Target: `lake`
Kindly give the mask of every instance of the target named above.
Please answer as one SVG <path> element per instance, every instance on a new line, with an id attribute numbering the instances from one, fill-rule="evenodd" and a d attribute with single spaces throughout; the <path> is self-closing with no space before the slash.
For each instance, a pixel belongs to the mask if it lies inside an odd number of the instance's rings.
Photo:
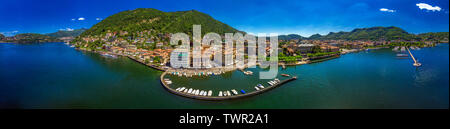
<path id="1" fill-rule="evenodd" d="M 124 57 L 108 58 L 95 53 L 79 51 L 62 43 L 46 43 L 26 44 L 0 43 L 0 108 L 23 108 L 27 109 L 42 108 L 118 108 L 183 109 L 197 108 L 216 109 L 249 109 L 258 108 L 283 109 L 379 109 L 406 108 L 410 109 L 437 108 L 447 109 L 449 105 L 449 45 L 445 43 L 434 47 L 411 51 L 423 65 L 417 68 L 412 65 L 412 59 L 399 59 L 391 49 L 382 49 L 365 51 L 343 55 L 339 58 L 317 63 L 295 66 L 290 66 L 285 69 L 279 68 L 279 74 L 284 73 L 297 76 L 299 78 L 282 86 L 262 94 L 247 98 L 225 101 L 209 101 L 195 100 L 178 96 L 170 93 L 161 86 L 159 79 L 162 72 L 149 68 Z M 267 80 L 258 79 L 260 68 L 252 68 L 248 69 L 254 72 L 254 76 L 248 76 L 239 71 L 235 71 L 220 75 L 207 77 L 183 78 L 172 76 L 174 88 L 183 86 L 215 91 L 233 89 L 251 91 L 255 85 L 259 83 L 267 85 Z M 277 76 L 282 80 L 286 77 Z"/>

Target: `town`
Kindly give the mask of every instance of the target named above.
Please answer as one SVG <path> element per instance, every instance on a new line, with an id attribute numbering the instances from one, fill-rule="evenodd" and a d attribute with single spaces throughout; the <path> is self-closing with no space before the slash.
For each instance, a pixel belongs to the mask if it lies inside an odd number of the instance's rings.
<path id="1" fill-rule="evenodd" d="M 218 74 L 229 71 L 236 70 L 236 68 L 225 67 L 220 69 L 208 69 L 214 66 L 231 66 L 236 65 L 237 61 L 225 64 L 225 62 L 200 62 L 202 55 L 208 54 L 212 60 L 215 53 L 210 53 L 209 49 L 212 49 L 212 46 L 203 46 L 200 48 L 194 48 L 190 50 L 186 50 L 186 52 L 192 53 L 193 49 L 201 49 L 201 53 L 189 54 L 189 62 L 190 66 L 179 69 L 172 68 L 169 61 L 179 58 L 170 56 L 175 48 L 175 45 L 170 45 L 169 41 L 171 34 L 167 33 L 163 34 L 160 33 L 153 36 L 155 32 L 154 30 L 138 32 L 136 36 L 131 36 L 127 31 L 113 32 L 109 32 L 101 36 L 89 36 L 70 42 L 78 49 L 82 50 L 99 52 L 103 55 L 124 56 L 128 57 L 141 63 L 152 67 L 159 70 L 166 71 L 177 72 L 181 70 L 185 73 L 189 68 L 193 69 L 187 76 L 191 76 L 194 74 L 218 73 Z M 421 47 L 431 46 L 435 45 L 435 42 L 429 41 L 416 41 L 394 40 L 389 41 L 381 40 L 377 41 L 367 40 L 321 40 L 299 39 L 281 40 L 280 38 L 277 50 L 279 64 L 283 66 L 288 65 L 298 65 L 336 58 L 343 54 L 360 51 L 368 49 L 406 45 L 413 45 Z M 239 49 L 233 48 L 222 51 L 221 54 L 228 58 L 236 59 L 236 54 Z M 245 60 L 244 62 L 248 60 L 248 48 L 244 46 Z M 270 53 L 270 42 L 266 40 L 266 52 Z M 191 67 L 197 63 L 203 63 L 202 67 Z M 247 42 L 243 43 L 247 46 Z"/>

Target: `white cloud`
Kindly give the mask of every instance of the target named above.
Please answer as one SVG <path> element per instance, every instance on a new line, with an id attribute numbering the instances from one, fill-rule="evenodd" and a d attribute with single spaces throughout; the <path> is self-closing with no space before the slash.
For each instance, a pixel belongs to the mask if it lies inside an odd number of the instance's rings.
<path id="1" fill-rule="evenodd" d="M 393 10 L 385 8 L 380 8 L 379 10 L 383 12 L 391 12 L 391 13 L 396 11 L 394 10 Z"/>
<path id="2" fill-rule="evenodd" d="M 96 20 L 102 20 L 102 18 L 96 18 Z"/>
<path id="3" fill-rule="evenodd" d="M 84 17 L 80 17 L 80 18 L 77 19 L 81 21 L 85 20 L 85 18 Z"/>
<path id="4" fill-rule="evenodd" d="M 418 6 L 421 10 L 424 9 L 431 11 L 434 11 L 432 12 L 437 11 L 441 11 L 441 8 L 438 6 L 432 6 L 428 4 L 424 3 L 419 3 L 415 5 Z"/>
<path id="5" fill-rule="evenodd" d="M 75 30 L 71 28 L 68 28 L 64 29 L 58 29 L 61 31 L 73 31 Z"/>
<path id="6" fill-rule="evenodd" d="M 73 18 L 74 19 L 70 19 L 73 21 L 77 20 Z"/>

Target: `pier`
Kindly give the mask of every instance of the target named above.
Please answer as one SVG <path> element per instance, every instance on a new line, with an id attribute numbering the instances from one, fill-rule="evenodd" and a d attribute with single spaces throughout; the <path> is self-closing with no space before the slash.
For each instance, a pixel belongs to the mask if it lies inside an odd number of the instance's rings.
<path id="1" fill-rule="evenodd" d="M 204 96 L 196 95 L 185 93 L 182 92 L 172 88 L 163 80 L 165 79 L 164 77 L 167 73 L 168 72 L 164 72 L 160 77 L 160 82 L 165 89 L 174 94 L 185 97 L 194 99 L 203 100 L 215 101 L 228 100 L 242 98 L 253 96 L 266 92 L 282 85 L 289 82 L 297 79 L 297 77 L 293 77 L 285 80 L 280 81 L 280 82 L 262 89 L 250 92 L 244 94 L 240 94 L 229 96 Z"/>
<path id="2" fill-rule="evenodd" d="M 413 65 L 417 67 L 421 66 L 421 62 L 420 64 L 414 57 L 410 51 L 409 48 L 406 48 L 412 58 L 414 62 L 414 64 Z"/>

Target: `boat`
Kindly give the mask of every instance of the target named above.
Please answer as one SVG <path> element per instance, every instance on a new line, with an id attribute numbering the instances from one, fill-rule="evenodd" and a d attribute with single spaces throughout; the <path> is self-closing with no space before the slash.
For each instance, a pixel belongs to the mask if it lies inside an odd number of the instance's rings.
<path id="1" fill-rule="evenodd" d="M 219 91 L 219 95 L 217 96 L 222 96 L 223 95 L 222 91 Z"/>
<path id="2" fill-rule="evenodd" d="M 404 54 L 399 53 L 401 54 L 396 54 L 397 57 L 408 57 L 410 55 Z"/>
<path id="3" fill-rule="evenodd" d="M 243 94 L 247 93 L 243 90 L 241 90 L 241 93 Z"/>
<path id="4" fill-rule="evenodd" d="M 187 93 L 188 89 L 184 89 L 184 91 L 182 92 Z"/>
<path id="5" fill-rule="evenodd" d="M 261 90 L 259 88 L 255 86 L 254 88 L 257 90 Z"/>
<path id="6" fill-rule="evenodd" d="M 237 95 L 239 93 L 234 89 L 231 90 L 234 95 Z"/>
<path id="7" fill-rule="evenodd" d="M 265 88 L 263 87 L 265 86 L 259 85 L 257 86 L 261 89 Z"/>
<path id="8" fill-rule="evenodd" d="M 230 96 L 231 96 L 231 95 L 230 91 L 227 91 L 227 95 Z"/>
<path id="9" fill-rule="evenodd" d="M 208 96 L 212 96 L 212 91 L 210 89 L 208 92 Z"/>
<path id="10" fill-rule="evenodd" d="M 285 74 L 281 74 L 281 76 L 289 77 L 291 75 Z"/>
<path id="11" fill-rule="evenodd" d="M 192 88 L 190 88 L 187 93 L 192 94 Z"/>

